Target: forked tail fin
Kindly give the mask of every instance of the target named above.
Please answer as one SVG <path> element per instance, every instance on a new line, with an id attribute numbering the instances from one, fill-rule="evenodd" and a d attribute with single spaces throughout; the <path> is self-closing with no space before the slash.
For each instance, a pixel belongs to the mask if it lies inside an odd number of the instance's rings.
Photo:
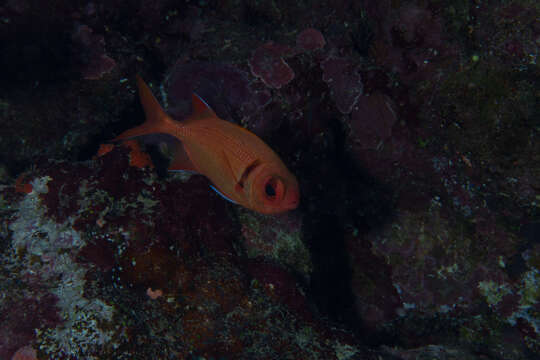
<path id="1" fill-rule="evenodd" d="M 149 87 L 139 75 L 136 75 L 137 84 L 139 92 L 139 97 L 145 113 L 146 121 L 142 124 L 136 127 L 127 130 L 112 140 L 114 141 L 123 140 L 149 134 L 162 133 L 173 135 L 170 130 L 174 129 L 173 121 L 166 113 L 152 93 Z"/>

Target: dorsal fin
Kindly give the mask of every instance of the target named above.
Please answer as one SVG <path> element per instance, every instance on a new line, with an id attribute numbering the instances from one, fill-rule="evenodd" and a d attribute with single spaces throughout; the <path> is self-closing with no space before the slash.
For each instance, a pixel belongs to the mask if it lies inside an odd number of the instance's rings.
<path id="1" fill-rule="evenodd" d="M 192 93 L 192 118 L 217 117 L 215 113 L 211 108 L 200 96 L 195 93 Z"/>
<path id="2" fill-rule="evenodd" d="M 144 135 L 158 133 L 170 133 L 174 127 L 173 122 L 163 109 L 152 93 L 148 86 L 139 75 L 136 75 L 137 84 L 139 92 L 140 100 L 144 110 L 146 118 L 145 122 L 139 126 L 127 130 L 114 139 L 114 141 L 122 140 Z"/>

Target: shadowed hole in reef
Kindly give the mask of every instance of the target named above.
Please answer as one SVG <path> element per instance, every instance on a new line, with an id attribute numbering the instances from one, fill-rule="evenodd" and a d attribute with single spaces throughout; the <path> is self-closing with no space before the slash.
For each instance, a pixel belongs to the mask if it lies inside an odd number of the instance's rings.
<path id="1" fill-rule="evenodd" d="M 0 39 L 3 43 L 0 47 L 0 64 L 2 68 L 2 78 L 0 90 L 8 90 L 12 92 L 18 89 L 36 88 L 38 86 L 45 86 L 49 84 L 64 81 L 75 76 L 74 57 L 71 39 L 69 33 L 70 27 L 66 24 L 48 24 L 35 18 L 29 17 L 28 23 L 20 24 L 16 32 L 12 33 L 10 38 L 1 35 Z M 11 35 L 8 30 L 3 35 Z"/>
<path id="2" fill-rule="evenodd" d="M 339 322 L 345 322 L 352 317 L 354 318 L 353 295 L 350 289 L 350 272 L 343 240 L 344 233 L 338 218 L 330 215 L 320 216 L 312 214 L 305 224 L 309 230 L 309 236 L 314 266 L 314 271 L 312 275 L 311 293 L 319 309 L 323 315 L 327 315 L 332 319 Z"/>
<path id="3" fill-rule="evenodd" d="M 329 121 L 329 130 L 322 141 L 304 144 L 303 153 L 294 171 L 298 177 L 302 196 L 300 210 L 304 215 L 303 231 L 306 243 L 310 249 L 314 269 L 308 289 L 307 295 L 322 317 L 346 327 L 357 335 L 359 339 L 367 345 L 395 345 L 395 337 L 389 333 L 376 332 L 365 323 L 358 313 L 356 301 L 375 302 L 382 300 L 382 304 L 376 303 L 390 314 L 396 301 L 385 301 L 384 296 L 394 291 L 389 274 L 390 272 L 383 260 L 372 254 L 364 235 L 373 230 L 381 227 L 390 221 L 393 212 L 392 197 L 392 190 L 367 174 L 365 170 L 359 168 L 346 152 L 346 136 L 339 121 Z M 360 273 L 378 286 L 375 290 L 382 289 L 387 292 L 366 298 L 357 291 L 353 294 L 353 275 Z M 359 259 L 363 263 L 350 265 L 353 258 Z M 352 239 L 353 227 L 356 234 Z"/>
<path id="4" fill-rule="evenodd" d="M 346 238 L 351 231 L 348 227 L 353 226 L 358 233 L 357 241 L 361 242 L 362 236 L 371 230 L 382 226 L 392 217 L 391 190 L 366 176 L 359 171 L 351 168 L 350 164 L 335 162 L 337 178 L 318 178 L 323 188 L 336 187 L 338 191 L 328 190 L 327 195 L 321 194 L 309 208 L 305 216 L 304 229 L 311 252 L 314 267 L 309 290 L 309 295 L 323 317 L 328 317 L 331 321 L 342 324 L 357 334 L 362 341 L 368 345 L 394 345 L 396 340 L 391 333 L 375 332 L 367 327 L 357 313 L 355 303 L 356 299 L 352 289 L 353 283 L 352 279 L 353 271 L 350 265 L 352 255 L 347 252 Z M 363 254 L 356 254 L 356 258 L 361 258 L 365 264 L 355 264 L 356 271 L 362 271 L 365 277 L 376 283 L 385 284 L 379 287 L 393 290 L 388 269 L 383 260 L 372 254 L 367 245 Z M 393 307 L 392 303 L 379 305 L 383 308 Z"/>

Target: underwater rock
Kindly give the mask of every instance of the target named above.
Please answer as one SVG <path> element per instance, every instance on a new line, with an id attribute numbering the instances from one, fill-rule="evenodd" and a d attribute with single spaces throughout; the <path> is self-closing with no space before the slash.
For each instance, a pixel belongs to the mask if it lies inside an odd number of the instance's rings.
<path id="1" fill-rule="evenodd" d="M 377 145 L 387 140 L 392 134 L 392 127 L 397 121 L 397 116 L 394 104 L 388 96 L 380 93 L 374 93 L 368 96 L 360 96 L 357 100 L 356 105 L 351 115 L 351 125 L 355 135 L 359 142 L 359 146 L 368 149 L 376 149 Z"/>
<path id="2" fill-rule="evenodd" d="M 359 97 L 363 92 L 363 86 L 360 74 L 356 71 L 359 67 L 346 58 L 331 56 L 321 62 L 320 66 L 323 71 L 323 79 L 328 85 L 331 90 L 332 97 L 339 111 L 343 114 L 349 114 L 353 109 Z"/>
<path id="3" fill-rule="evenodd" d="M 116 62 L 106 54 L 104 49 L 105 43 L 103 36 L 94 34 L 94 31 L 88 25 L 81 24 L 76 27 L 72 35 L 72 40 L 81 47 L 79 55 L 81 59 L 81 72 L 84 79 L 93 80 L 99 79 L 104 75 L 110 72 L 116 66 Z"/>
<path id="4" fill-rule="evenodd" d="M 301 245 L 301 219 L 295 216 L 280 219 L 280 238 L 286 247 L 276 253 L 282 264 L 273 263 L 270 253 L 259 251 L 254 259 L 246 260 L 233 244 L 241 232 L 226 210 L 232 206 L 209 189 L 207 180 L 197 174 L 187 179 L 158 179 L 150 167 L 130 166 L 130 148 L 119 145 L 90 162 L 74 164 L 66 162 L 52 163 L 27 174 L 25 178 L 33 187 L 29 194 L 16 192 L 14 187 L 1 189 L 0 199 L 7 198 L 7 190 L 17 199 L 9 226 L 11 233 L 8 252 L 2 254 L 2 261 L 9 261 L 20 269 L 9 277 L 0 277 L 1 284 L 16 284 L 19 289 L 6 287 L 17 303 L 0 300 L 0 320 L 7 325 L 0 329 L 0 350 L 8 359 L 17 349 L 34 342 L 40 354 L 47 357 L 104 358 L 141 356 L 147 358 L 175 353 L 185 359 L 194 354 L 207 357 L 234 356 L 238 358 L 264 358 L 287 351 L 299 358 L 311 358 L 317 355 L 335 359 L 345 345 L 349 353 L 361 353 L 360 349 L 338 335 L 329 335 L 327 325 L 313 317 L 296 280 L 287 267 L 299 265 L 298 271 L 306 271 L 300 262 L 286 260 L 290 250 Z M 264 241 L 273 241 L 273 232 L 264 228 Z M 279 336 L 281 341 L 270 346 L 265 339 Z M 13 333 L 18 334 L 18 341 L 4 341 Z M 308 256 L 304 248 L 297 257 L 303 259 Z M 17 312 L 19 304 L 25 309 Z"/>

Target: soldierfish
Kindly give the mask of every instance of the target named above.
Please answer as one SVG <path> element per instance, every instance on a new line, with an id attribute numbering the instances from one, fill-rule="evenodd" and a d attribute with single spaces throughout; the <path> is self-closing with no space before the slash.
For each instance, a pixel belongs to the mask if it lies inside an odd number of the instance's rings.
<path id="1" fill-rule="evenodd" d="M 274 151 L 253 133 L 242 127 L 219 118 L 211 108 L 197 94 L 192 94 L 192 115 L 181 121 L 176 121 L 166 113 L 143 80 L 137 74 L 137 86 L 147 120 L 141 125 L 127 130 L 114 139 L 114 141 L 123 140 L 149 134 L 168 134 L 181 141 L 169 167 L 169 171 L 190 171 L 205 175 L 213 184 L 213 188 L 224 197 L 233 202 L 258 212 L 266 214 L 273 214 L 295 209 L 299 203 L 299 189 L 297 180 Z"/>

